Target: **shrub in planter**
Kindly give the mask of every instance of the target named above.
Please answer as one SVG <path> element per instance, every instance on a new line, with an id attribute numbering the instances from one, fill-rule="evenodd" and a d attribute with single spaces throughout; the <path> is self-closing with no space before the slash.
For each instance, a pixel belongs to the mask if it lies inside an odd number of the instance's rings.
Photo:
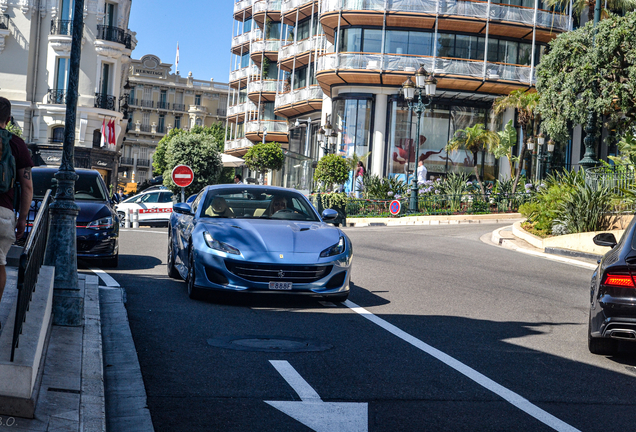
<path id="1" fill-rule="evenodd" d="M 314 180 L 318 182 L 322 182 L 327 190 L 332 193 L 320 194 L 323 209 L 331 208 L 339 212 L 339 217 L 334 223 L 338 224 L 346 222 L 346 205 L 348 198 L 345 193 L 337 193 L 331 192 L 334 184 L 343 184 L 349 177 L 349 168 L 345 159 L 337 155 L 331 154 L 323 157 L 318 163 L 314 175 Z"/>

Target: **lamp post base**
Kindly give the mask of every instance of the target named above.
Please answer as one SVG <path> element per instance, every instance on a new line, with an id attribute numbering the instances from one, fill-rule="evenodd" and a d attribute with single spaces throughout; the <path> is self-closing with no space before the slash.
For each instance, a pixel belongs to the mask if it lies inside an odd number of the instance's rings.
<path id="1" fill-rule="evenodd" d="M 418 205 L 418 198 L 419 192 L 417 180 L 415 177 L 412 179 L 411 186 L 411 191 L 409 207 L 409 213 L 417 213 L 419 212 Z"/>

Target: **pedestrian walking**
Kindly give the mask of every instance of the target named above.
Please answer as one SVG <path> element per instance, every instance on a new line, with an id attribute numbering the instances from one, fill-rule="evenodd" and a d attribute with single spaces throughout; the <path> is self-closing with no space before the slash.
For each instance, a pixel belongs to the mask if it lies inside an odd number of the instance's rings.
<path id="1" fill-rule="evenodd" d="M 355 196 L 357 199 L 361 198 L 361 194 L 363 189 L 363 178 L 365 174 L 365 169 L 364 165 L 362 161 L 358 161 L 357 168 L 355 172 L 354 186 Z"/>
<path id="2" fill-rule="evenodd" d="M 0 291 L 0 301 L 3 294 L 7 278 L 6 267 L 6 258 L 12 244 L 24 234 L 33 194 L 33 186 L 31 176 L 31 169 L 33 165 L 29 151 L 25 142 L 19 137 L 6 130 L 7 125 L 11 119 L 11 102 L 7 99 L 0 96 L 0 141 L 2 148 L 0 152 Z M 19 204 L 19 215 L 17 219 L 14 210 L 14 187 L 16 180 L 21 183 L 21 194 Z"/>
<path id="3" fill-rule="evenodd" d="M 417 178 L 418 184 L 422 184 L 426 182 L 427 180 L 427 170 L 422 160 L 421 159 L 418 163 L 417 174 Z"/>

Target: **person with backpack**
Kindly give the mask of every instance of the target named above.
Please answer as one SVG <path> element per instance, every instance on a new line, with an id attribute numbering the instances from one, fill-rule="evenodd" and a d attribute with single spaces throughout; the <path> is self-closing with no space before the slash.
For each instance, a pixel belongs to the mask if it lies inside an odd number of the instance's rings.
<path id="1" fill-rule="evenodd" d="M 6 130 L 7 125 L 11 118 L 11 102 L 7 99 L 0 96 L 0 143 L 1 147 L 0 152 L 0 301 L 3 294 L 7 278 L 6 267 L 6 257 L 12 244 L 24 234 L 33 194 L 33 186 L 31 176 L 31 170 L 33 163 L 26 143 L 19 137 Z M 14 187 L 17 180 L 21 184 L 21 193 L 19 205 L 19 215 L 17 219 L 14 210 Z"/>

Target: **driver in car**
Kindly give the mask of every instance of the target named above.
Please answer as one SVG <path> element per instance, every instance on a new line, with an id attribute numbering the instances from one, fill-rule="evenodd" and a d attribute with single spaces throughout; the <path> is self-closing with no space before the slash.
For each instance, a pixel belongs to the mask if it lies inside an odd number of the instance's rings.
<path id="1" fill-rule="evenodd" d="M 275 196 L 272 200 L 270 208 L 270 214 L 272 215 L 278 212 L 279 211 L 287 209 L 287 202 L 285 198 L 281 196 Z"/>

